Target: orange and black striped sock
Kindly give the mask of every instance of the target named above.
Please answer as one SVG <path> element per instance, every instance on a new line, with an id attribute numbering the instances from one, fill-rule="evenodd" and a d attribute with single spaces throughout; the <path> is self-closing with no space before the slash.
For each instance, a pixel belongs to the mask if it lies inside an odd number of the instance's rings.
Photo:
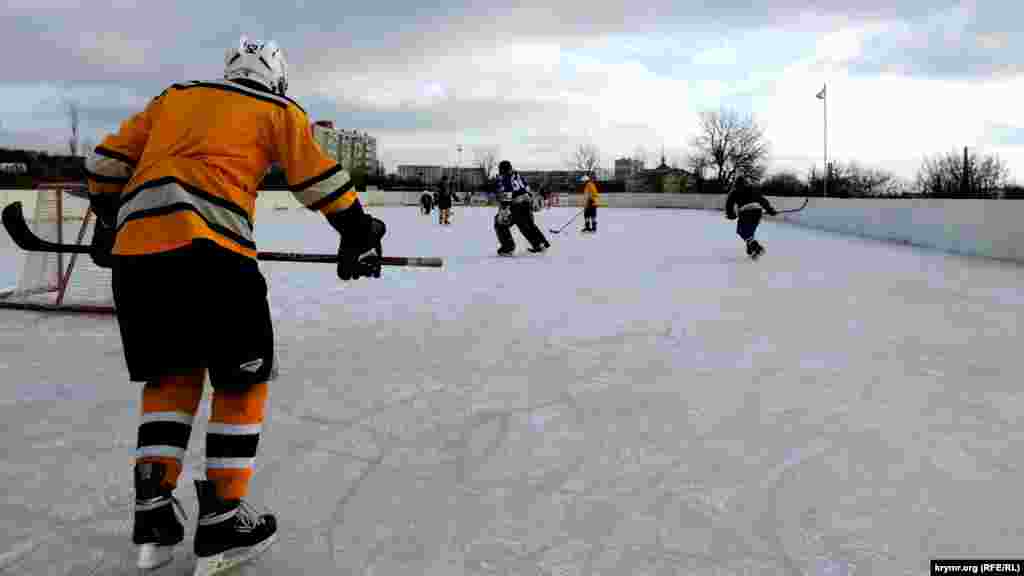
<path id="1" fill-rule="evenodd" d="M 142 411 L 136 451 L 136 463 L 157 462 L 165 465 L 165 474 L 162 485 L 170 490 L 175 488 L 182 469 L 182 461 L 189 442 L 193 421 L 202 396 L 205 371 L 199 370 L 191 374 L 163 377 L 145 384 L 142 395 Z"/>
<path id="2" fill-rule="evenodd" d="M 214 482 L 218 497 L 222 499 L 239 499 L 246 496 L 261 433 L 268 388 L 267 382 L 252 386 L 243 392 L 214 390 L 210 421 L 208 425 L 206 441 L 206 467 L 207 479 Z"/>

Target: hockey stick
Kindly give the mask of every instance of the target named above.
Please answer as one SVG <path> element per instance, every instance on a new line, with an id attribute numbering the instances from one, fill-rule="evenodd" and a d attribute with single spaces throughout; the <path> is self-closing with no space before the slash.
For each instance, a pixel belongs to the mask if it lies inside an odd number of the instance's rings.
<path id="1" fill-rule="evenodd" d="M 805 198 L 804 202 L 799 208 L 782 210 L 777 210 L 774 214 L 794 213 L 802 211 L 807 205 L 809 201 L 809 198 Z"/>
<path id="2" fill-rule="evenodd" d="M 90 245 L 54 243 L 41 238 L 32 232 L 24 217 L 21 202 L 14 202 L 4 208 L 2 214 L 2 223 L 17 246 L 28 252 L 51 252 L 77 254 L 90 254 Z M 337 254 L 318 254 L 283 252 L 257 252 L 257 260 L 266 261 L 319 263 L 338 263 Z M 443 266 L 443 259 L 434 257 L 404 257 L 382 256 L 380 265 L 391 266 L 432 267 L 439 268 Z"/>
<path id="3" fill-rule="evenodd" d="M 557 229 L 549 229 L 549 232 L 553 234 L 558 234 L 573 222 L 577 217 L 585 211 L 581 210 L 571 219 L 564 225 L 560 228 L 556 230 Z"/>
<path id="4" fill-rule="evenodd" d="M 776 213 L 778 214 L 789 213 L 793 213 L 798 212 L 804 209 L 807 205 L 809 201 L 809 198 L 805 198 L 804 202 L 799 208 L 782 210 L 777 210 Z"/>

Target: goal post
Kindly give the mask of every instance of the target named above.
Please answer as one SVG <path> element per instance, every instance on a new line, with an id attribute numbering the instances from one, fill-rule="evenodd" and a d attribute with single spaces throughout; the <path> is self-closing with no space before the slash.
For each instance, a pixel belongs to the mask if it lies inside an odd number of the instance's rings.
<path id="1" fill-rule="evenodd" d="M 115 312 L 110 271 L 95 265 L 90 257 L 64 253 L 22 252 L 20 256 L 20 268 L 16 285 L 6 288 L 0 287 L 0 308 L 78 313 L 111 314 Z M 95 225 L 95 219 L 89 207 L 87 184 L 80 182 L 67 183 L 44 183 L 36 186 L 30 226 L 35 234 L 46 240 L 62 243 L 71 241 L 79 245 L 90 245 Z"/>

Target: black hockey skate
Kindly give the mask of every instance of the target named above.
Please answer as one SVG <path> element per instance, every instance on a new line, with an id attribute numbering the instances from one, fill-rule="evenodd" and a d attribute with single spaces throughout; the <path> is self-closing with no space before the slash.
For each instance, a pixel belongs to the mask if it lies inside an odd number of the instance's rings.
<path id="1" fill-rule="evenodd" d="M 753 260 L 757 260 L 765 251 L 762 245 L 761 245 L 755 240 L 751 240 L 748 244 L 748 254 Z"/>
<path id="2" fill-rule="evenodd" d="M 510 257 L 514 256 L 514 248 L 508 247 L 502 247 L 497 250 L 497 256 Z"/>
<path id="3" fill-rule="evenodd" d="M 174 546 L 182 542 L 184 538 L 184 527 L 176 512 L 186 517 L 180 504 L 173 496 L 171 491 L 161 485 L 166 469 L 164 464 L 152 462 L 137 463 L 134 471 L 135 493 L 133 542 L 138 548 L 137 566 L 141 569 L 148 570 L 159 568 L 172 560 Z"/>
<path id="4" fill-rule="evenodd" d="M 194 545 L 194 550 L 197 558 L 194 576 L 213 576 L 254 558 L 266 550 L 276 539 L 276 517 L 269 513 L 258 514 L 243 500 L 221 500 L 216 495 L 213 482 L 206 480 L 195 480 L 200 510 Z"/>

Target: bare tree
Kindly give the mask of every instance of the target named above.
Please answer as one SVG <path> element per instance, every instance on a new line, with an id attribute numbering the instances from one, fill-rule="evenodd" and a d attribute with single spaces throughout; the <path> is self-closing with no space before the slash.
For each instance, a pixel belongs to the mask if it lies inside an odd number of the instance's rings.
<path id="1" fill-rule="evenodd" d="M 892 173 L 879 169 L 867 168 L 855 162 L 844 163 L 838 162 L 830 162 L 829 185 L 829 194 L 841 197 L 872 197 L 882 195 L 896 177 Z"/>
<path id="2" fill-rule="evenodd" d="M 632 153 L 631 159 L 641 167 L 646 167 L 648 156 L 648 152 L 645 147 L 638 145 L 634 149 Z"/>
<path id="3" fill-rule="evenodd" d="M 705 191 L 705 184 L 707 175 L 707 171 L 710 163 L 708 157 L 700 153 L 691 153 L 686 156 L 684 164 L 692 173 L 694 177 L 694 187 L 696 192 L 700 193 Z"/>
<path id="4" fill-rule="evenodd" d="M 991 197 L 1009 181 L 1009 170 L 1005 163 L 995 155 L 987 155 L 979 156 L 976 151 L 963 155 L 959 152 L 954 151 L 925 159 L 916 176 L 916 186 L 922 194 L 950 198 L 984 198 Z"/>
<path id="5" fill-rule="evenodd" d="M 807 194 L 808 190 L 808 184 L 802 181 L 796 173 L 791 171 L 782 171 L 766 178 L 761 184 L 761 192 L 767 195 L 782 196 L 803 196 Z"/>
<path id="6" fill-rule="evenodd" d="M 497 166 L 499 150 L 498 146 L 482 146 L 473 149 L 474 160 L 474 165 L 482 171 L 485 179 L 490 179 Z"/>
<path id="7" fill-rule="evenodd" d="M 572 165 L 575 170 L 584 172 L 588 174 L 595 174 L 599 168 L 601 160 L 599 148 L 593 144 L 581 144 L 576 148 L 574 156 L 572 160 Z"/>
<path id="8" fill-rule="evenodd" d="M 732 110 L 722 109 L 718 111 L 702 111 L 699 115 L 699 132 L 692 142 L 694 150 L 691 157 L 700 157 L 706 166 L 712 168 L 714 181 L 720 193 L 730 191 L 737 177 L 743 177 L 753 183 L 760 181 L 765 171 L 765 163 L 768 153 L 768 148 L 763 131 L 751 116 L 741 116 Z"/>
<path id="9" fill-rule="evenodd" d="M 70 123 L 71 135 L 68 141 L 71 156 L 77 156 L 79 147 L 79 125 L 80 117 L 78 104 L 73 101 L 66 101 L 66 108 Z"/>

